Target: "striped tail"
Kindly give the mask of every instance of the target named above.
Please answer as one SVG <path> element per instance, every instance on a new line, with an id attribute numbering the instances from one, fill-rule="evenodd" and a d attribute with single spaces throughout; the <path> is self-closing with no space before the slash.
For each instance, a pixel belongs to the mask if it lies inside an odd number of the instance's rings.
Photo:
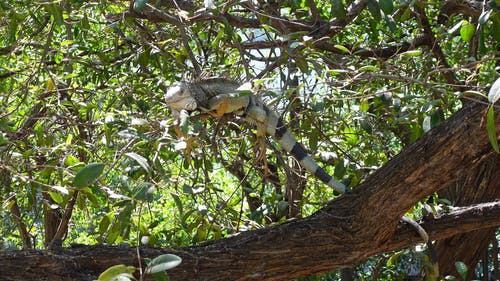
<path id="1" fill-rule="evenodd" d="M 300 165 L 306 169 L 309 173 L 340 193 L 345 193 L 346 187 L 331 176 L 312 159 L 302 145 L 298 142 L 293 134 L 288 130 L 286 126 L 276 113 L 263 105 L 252 105 L 247 110 L 246 115 L 254 121 L 262 124 L 266 124 L 266 131 L 270 136 L 274 137 L 281 147 L 299 161 Z"/>

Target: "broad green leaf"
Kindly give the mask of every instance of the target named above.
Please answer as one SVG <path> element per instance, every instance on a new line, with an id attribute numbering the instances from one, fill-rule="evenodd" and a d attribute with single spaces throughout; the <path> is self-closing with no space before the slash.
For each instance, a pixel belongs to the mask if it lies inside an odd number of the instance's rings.
<path id="1" fill-rule="evenodd" d="M 51 14 L 54 19 L 55 23 L 58 25 L 63 25 L 64 23 L 62 10 L 59 4 L 58 3 L 50 2 L 54 4 L 45 4 L 44 7 L 49 14 Z"/>
<path id="2" fill-rule="evenodd" d="M 80 163 L 79 159 L 72 155 L 67 155 L 64 161 L 64 164 L 69 167 L 74 165 Z"/>
<path id="3" fill-rule="evenodd" d="M 103 171 L 104 167 L 104 164 L 100 163 L 91 163 L 81 169 L 76 175 L 74 179 L 72 184 L 74 187 L 81 188 L 86 187 L 90 185 L 100 176 Z"/>
<path id="4" fill-rule="evenodd" d="M 500 153 L 499 145 L 496 132 L 494 117 L 494 107 L 495 106 L 491 105 L 488 111 L 487 116 L 486 128 L 487 128 L 489 139 L 492 146 L 494 150 L 498 153 Z"/>
<path id="5" fill-rule="evenodd" d="M 172 197 L 179 211 L 179 213 L 182 217 L 183 213 L 183 206 L 182 202 L 177 194 L 170 192 L 170 194 Z"/>
<path id="6" fill-rule="evenodd" d="M 309 139 L 308 145 L 310 150 L 311 149 L 312 151 L 316 151 L 318 146 L 318 142 L 319 132 L 316 130 L 315 130 L 310 134 Z"/>
<path id="7" fill-rule="evenodd" d="M 169 279 L 166 273 L 167 272 L 159 272 L 155 273 L 152 273 L 152 275 L 155 281 L 168 281 Z"/>
<path id="8" fill-rule="evenodd" d="M 345 53 L 349 54 L 352 52 L 349 49 L 344 46 L 337 44 L 333 46 L 335 47 L 333 48 L 335 48 Z"/>
<path id="9" fill-rule="evenodd" d="M 479 24 L 484 25 L 488 20 L 491 14 L 492 10 L 487 10 L 489 11 L 483 11 L 480 16 L 478 20 Z"/>
<path id="10" fill-rule="evenodd" d="M 398 31 L 397 25 L 392 15 L 385 15 L 384 18 L 385 21 L 391 31 L 396 32 Z"/>
<path id="11" fill-rule="evenodd" d="M 468 42 L 473 38 L 475 30 L 475 26 L 464 21 L 460 29 L 460 34 L 463 41 Z"/>
<path id="12" fill-rule="evenodd" d="M 308 66 L 307 60 L 303 57 L 296 57 L 295 60 L 295 62 L 297 66 L 301 71 L 303 73 L 307 73 L 309 69 Z"/>
<path id="13" fill-rule="evenodd" d="M 455 266 L 457 271 L 465 281 L 467 274 L 467 272 L 468 270 L 466 264 L 460 261 L 456 261 L 458 262 L 455 262 Z"/>
<path id="14" fill-rule="evenodd" d="M 47 88 L 46 86 L 47 91 L 54 91 L 56 88 L 55 84 L 52 78 L 49 78 L 47 82 Z"/>
<path id="15" fill-rule="evenodd" d="M 151 202 L 153 198 L 153 194 L 155 190 L 155 188 L 153 184 L 149 182 L 144 182 L 139 184 L 136 188 L 136 192 L 134 193 L 133 198 L 140 201 L 146 201 Z"/>
<path id="16" fill-rule="evenodd" d="M 133 4 L 133 8 L 135 12 L 141 12 L 142 10 L 145 6 L 147 2 L 147 0 L 135 0 Z"/>
<path id="17" fill-rule="evenodd" d="M 168 270 L 177 266 L 182 262 L 182 260 L 179 256 L 171 254 L 163 254 L 153 259 L 148 265 L 145 272 L 148 273 L 156 273 Z"/>
<path id="18" fill-rule="evenodd" d="M 216 7 L 213 1 L 211 0 L 204 0 L 203 3 L 204 1 L 204 5 L 205 9 L 210 10 L 212 10 L 216 8 Z"/>
<path id="19" fill-rule="evenodd" d="M 97 198 L 92 189 L 88 187 L 87 187 L 80 190 L 81 191 L 80 196 L 82 193 L 85 197 L 87 199 L 91 202 L 94 207 L 98 207 L 99 205 L 98 199 Z"/>
<path id="20" fill-rule="evenodd" d="M 500 98 L 500 78 L 498 78 L 493 84 L 490 89 L 488 95 L 488 100 L 492 105 L 496 103 Z"/>
<path id="21" fill-rule="evenodd" d="M 140 155 L 136 153 L 132 152 L 128 153 L 125 153 L 125 155 L 134 160 L 149 174 L 151 171 L 151 169 L 147 161 L 147 159 Z"/>
<path id="22" fill-rule="evenodd" d="M 344 73 L 348 73 L 350 72 L 349 70 L 339 69 L 330 69 L 326 71 L 328 72 L 327 73 L 332 76 L 336 76 L 336 75 Z"/>
<path id="23" fill-rule="evenodd" d="M 283 36 L 282 37 L 284 41 L 295 40 L 300 39 L 304 36 L 309 34 L 309 32 L 307 31 L 297 31 L 299 32 L 294 32 L 287 34 Z"/>
<path id="24" fill-rule="evenodd" d="M 225 33 L 225 31 L 221 29 L 218 33 L 216 37 L 211 43 L 212 44 L 210 44 L 212 48 L 218 48 L 219 46 L 219 44 Z"/>
<path id="25" fill-rule="evenodd" d="M 490 17 L 491 21 L 493 22 L 492 27 L 492 34 L 494 39 L 497 44 L 500 44 L 500 13 L 498 12 L 496 13 L 494 13 L 494 15 Z"/>
<path id="26" fill-rule="evenodd" d="M 280 31 L 273 27 L 269 25 L 265 24 L 264 26 L 263 24 L 263 28 L 267 31 L 271 33 L 276 33 L 274 34 L 280 35 L 281 33 Z"/>
<path id="27" fill-rule="evenodd" d="M 420 50 L 409 50 L 411 51 L 407 51 L 400 54 L 403 56 L 412 57 L 416 57 L 421 55 L 422 53 L 422 51 Z"/>
<path id="28" fill-rule="evenodd" d="M 367 7 L 369 11 L 372 15 L 375 20 L 380 21 L 381 19 L 381 13 L 380 9 L 379 4 L 377 1 L 373 0 L 367 0 Z"/>
<path id="29" fill-rule="evenodd" d="M 52 200 L 59 205 L 62 206 L 64 205 L 64 199 L 62 195 L 58 192 L 49 192 L 49 194 Z"/>
<path id="30" fill-rule="evenodd" d="M 344 161 L 340 161 L 335 165 L 334 176 L 334 177 L 339 179 L 343 178 L 346 172 L 346 168 L 344 164 Z"/>
<path id="31" fill-rule="evenodd" d="M 346 17 L 346 10 L 344 5 L 343 0 L 332 0 L 331 3 L 331 14 L 335 17 L 341 19 L 345 19 Z"/>
<path id="32" fill-rule="evenodd" d="M 371 65 L 367 65 L 362 67 L 361 67 L 357 70 L 360 72 L 374 72 L 378 71 L 378 68 L 375 66 Z"/>
<path id="33" fill-rule="evenodd" d="M 116 265 L 109 268 L 99 275 L 98 280 L 101 281 L 113 281 L 130 280 L 134 280 L 132 273 L 136 272 L 135 271 L 135 267 L 131 266 L 127 266 L 122 264 L 119 265 Z"/>
<path id="34" fill-rule="evenodd" d="M 99 223 L 98 230 L 98 231 L 100 235 L 104 235 L 110 224 L 112 219 L 114 216 L 114 212 L 110 212 L 104 216 L 103 217 Z"/>
<path id="35" fill-rule="evenodd" d="M 113 244 L 116 240 L 118 237 L 120 233 L 120 228 L 121 224 L 119 221 L 115 221 L 111 226 L 108 232 L 107 238 L 106 240 L 108 244 Z"/>
<path id="36" fill-rule="evenodd" d="M 358 109 L 362 112 L 368 112 L 369 108 L 369 103 L 367 99 L 362 99 L 360 105 L 360 109 Z"/>
<path id="37" fill-rule="evenodd" d="M 394 9 L 394 5 L 392 0 L 379 0 L 379 5 L 381 10 L 387 15 L 389 15 L 393 13 Z"/>

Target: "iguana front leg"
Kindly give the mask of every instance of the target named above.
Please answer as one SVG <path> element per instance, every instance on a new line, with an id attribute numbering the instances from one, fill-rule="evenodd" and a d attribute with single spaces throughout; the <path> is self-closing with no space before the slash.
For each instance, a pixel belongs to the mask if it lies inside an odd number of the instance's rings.
<path id="1" fill-rule="evenodd" d="M 179 140 L 185 142 L 186 146 L 184 149 L 184 154 L 186 158 L 190 161 L 191 157 L 191 151 L 193 151 L 194 144 L 196 140 L 196 137 L 190 137 L 188 133 L 188 127 L 189 113 L 183 109 L 179 111 L 173 110 L 173 114 L 175 119 L 173 126 L 174 131 L 176 134 Z"/>
<path id="2" fill-rule="evenodd" d="M 251 103 L 255 103 L 255 98 L 249 95 L 241 95 L 241 93 L 234 93 L 229 94 L 224 94 L 218 95 L 209 100 L 208 103 L 207 113 L 215 117 L 222 117 L 224 114 L 233 113 L 240 115 L 248 114 L 248 116 L 254 116 L 246 121 L 255 122 L 257 130 L 257 161 L 263 161 L 267 172 L 267 164 L 265 154 L 266 149 L 265 138 L 267 127 L 267 115 L 262 107 L 251 106 Z M 258 115 L 258 119 L 254 117 Z M 247 110 L 252 112 L 246 112 Z"/>

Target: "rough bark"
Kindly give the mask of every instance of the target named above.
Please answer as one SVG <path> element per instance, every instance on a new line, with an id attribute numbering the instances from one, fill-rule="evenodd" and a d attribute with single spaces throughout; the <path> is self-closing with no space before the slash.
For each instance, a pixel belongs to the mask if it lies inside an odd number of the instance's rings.
<path id="1" fill-rule="evenodd" d="M 335 224 L 339 219 L 324 213 L 313 219 L 304 219 L 287 222 L 283 225 L 246 233 L 199 246 L 180 249 L 164 249 L 144 248 L 140 249 L 140 258 L 153 258 L 161 254 L 170 253 L 177 254 L 183 258 L 181 265 L 168 272 L 170 280 L 289 280 L 302 276 L 343 268 L 350 268 L 372 255 L 396 249 L 419 242 L 420 238 L 410 226 L 401 223 L 394 231 L 393 238 L 379 245 L 353 238 L 361 233 L 352 233 L 344 235 L 351 237 L 349 241 L 341 240 L 330 233 L 335 226 L 321 220 L 328 220 Z M 113 265 L 122 264 L 138 266 L 137 249 L 127 247 L 93 246 L 75 245 L 69 248 L 47 251 L 22 251 L 0 252 L 0 264 L 2 280 L 8 281 L 35 280 L 67 281 L 76 280 L 95 280 L 101 272 Z M 457 209 L 432 220 L 426 221 L 421 224 L 434 239 L 442 239 L 460 233 L 500 225 L 500 201 L 496 201 Z M 309 233 L 307 240 L 296 233 Z M 151 276 L 146 276 L 145 280 L 152 280 Z"/>
<path id="2" fill-rule="evenodd" d="M 489 201 L 500 198 L 500 173 L 498 172 L 500 165 L 500 157 L 497 155 L 491 155 L 482 165 L 475 168 L 461 177 L 449 187 L 439 192 L 440 198 L 446 198 L 453 202 L 455 206 L 465 206 Z M 495 235 L 497 228 L 493 228 L 480 230 L 468 233 L 461 233 L 455 236 L 443 240 L 437 241 L 435 246 L 438 254 L 440 269 L 442 276 L 450 275 L 459 276 L 455 266 L 455 261 L 461 261 L 465 263 L 469 269 L 473 269 L 480 260 L 484 257 L 484 253 L 492 241 L 496 242 Z M 468 280 L 473 279 L 474 270 L 468 270 Z"/>
<path id="3" fill-rule="evenodd" d="M 481 126 L 486 104 L 474 103 L 456 113 L 448 120 L 426 134 L 416 142 L 405 149 L 351 192 L 332 201 L 312 216 L 302 219 L 293 220 L 283 224 L 241 234 L 198 246 L 180 249 L 141 249 L 141 257 L 153 257 L 162 253 L 175 253 L 183 258 L 181 265 L 168 272 L 171 280 L 285 280 L 350 267 L 373 255 L 417 243 L 420 239 L 414 230 L 399 222 L 399 218 L 417 202 L 426 196 L 451 184 L 462 174 L 481 166 L 491 157 L 500 157 L 493 152 L 485 129 Z M 107 267 L 117 264 L 137 265 L 136 249 L 102 247 L 96 246 L 62 249 L 58 252 L 9 252 L 0 254 L 1 277 L 5 280 L 70 280 L 92 280 Z M 440 240 L 457 234 L 500 226 L 500 200 L 491 203 L 459 209 L 422 223 L 432 240 Z M 496 116 L 496 124 L 500 124 L 500 116 Z M 492 171 L 496 177 L 500 171 Z"/>

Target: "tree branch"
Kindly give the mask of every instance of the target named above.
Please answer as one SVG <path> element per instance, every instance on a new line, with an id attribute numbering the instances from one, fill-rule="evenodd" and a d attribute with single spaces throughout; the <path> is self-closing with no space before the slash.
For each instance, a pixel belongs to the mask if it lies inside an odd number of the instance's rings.
<path id="1" fill-rule="evenodd" d="M 332 227 L 327 225 L 324 231 L 312 233 L 308 240 L 295 236 L 285 236 L 285 228 L 300 229 L 310 231 L 315 228 L 304 219 L 289 222 L 282 225 L 247 233 L 196 247 L 185 248 L 179 250 L 146 248 L 140 249 L 141 258 L 152 258 L 165 253 L 173 253 L 183 257 L 181 265 L 167 272 L 171 280 L 277 280 L 290 279 L 335 269 L 350 267 L 362 261 L 368 256 L 418 243 L 421 239 L 411 226 L 400 224 L 395 233 L 394 238 L 381 245 L 376 245 L 359 251 L 358 241 L 351 241 L 351 246 L 335 244 L 329 244 L 336 240 L 334 234 L 329 232 Z M 3 270 L 2 275 L 5 281 L 38 280 L 42 276 L 52 281 L 93 280 L 108 267 L 118 264 L 137 265 L 136 248 L 76 245 L 60 251 L 22 251 L 0 252 L 0 266 Z M 456 234 L 500 225 L 500 201 L 459 208 L 430 221 L 426 221 L 421 224 L 434 239 L 442 239 Z M 281 243 L 272 247 L 262 248 L 258 250 L 246 247 L 252 239 L 263 245 L 268 243 L 269 234 L 278 237 Z M 246 259 L 239 259 L 226 250 L 243 253 Z M 299 249 L 301 253 L 310 252 L 311 256 L 297 256 L 295 250 Z M 306 265 L 301 264 L 301 260 L 306 258 L 311 261 Z M 229 248 L 220 248 L 221 241 Z M 286 248 L 292 244 L 294 248 Z M 153 280 L 150 276 L 147 280 Z"/>
<path id="2" fill-rule="evenodd" d="M 141 258 L 151 258 L 162 253 L 175 253 L 183 258 L 181 265 L 168 272 L 172 280 L 278 280 L 298 278 L 312 274 L 351 267 L 372 255 L 412 244 L 421 241 L 415 231 L 399 221 L 403 213 L 424 197 L 455 181 L 458 175 L 466 173 L 471 168 L 482 164 L 493 153 L 486 130 L 480 125 L 486 106 L 476 101 L 455 114 L 449 119 L 431 130 L 373 174 L 361 185 L 351 192 L 336 199 L 310 217 L 289 221 L 283 224 L 240 234 L 198 246 L 179 249 L 142 249 Z M 136 264 L 135 249 L 96 247 L 69 248 L 61 253 L 45 252 L 23 252 L 3 253 L 0 257 L 0 268 L 4 269 L 3 277 L 7 280 L 28 280 L 31 276 L 47 276 L 52 280 L 92 280 L 107 267 L 117 264 Z M 461 232 L 492 227 L 500 225 L 500 201 L 457 209 L 431 221 L 425 221 L 423 225 L 432 239 L 441 239 Z M 496 125 L 500 123 L 500 115 L 496 115 Z M 73 270 L 74 265 L 78 265 L 78 270 Z M 500 132 L 499 124 L 496 131 Z"/>

